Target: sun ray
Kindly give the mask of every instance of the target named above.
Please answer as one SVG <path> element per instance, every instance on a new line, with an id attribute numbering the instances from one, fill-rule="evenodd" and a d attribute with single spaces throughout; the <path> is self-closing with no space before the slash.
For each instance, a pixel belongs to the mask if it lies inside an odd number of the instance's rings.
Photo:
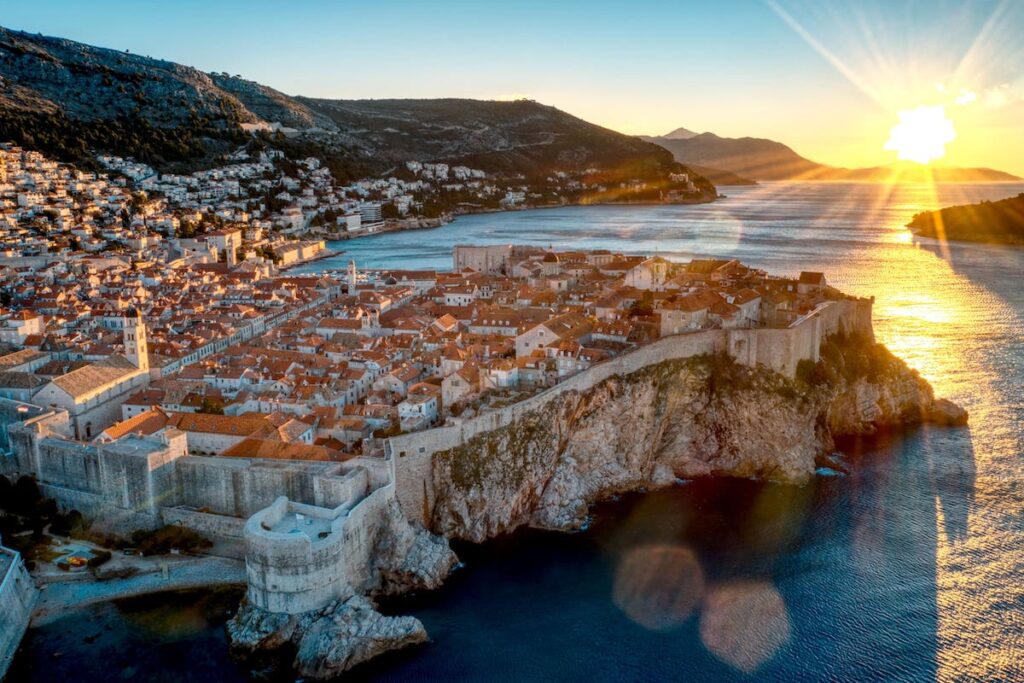
<path id="1" fill-rule="evenodd" d="M 816 38 L 798 21 L 774 0 L 764 0 L 768 7 L 799 36 L 821 56 L 835 68 L 867 97 L 881 107 L 885 107 L 884 100 L 878 91 L 862 78 L 836 54 L 830 50 Z"/>
<path id="2" fill-rule="evenodd" d="M 1020 42 L 1016 36 L 1000 41 L 996 39 L 1001 35 L 1005 36 L 1006 32 L 1002 27 L 1006 25 L 1006 16 L 1010 9 L 1011 4 L 1010 0 L 1002 0 L 993 9 L 990 15 L 970 46 L 965 52 L 954 71 L 952 81 L 956 85 L 966 81 L 965 75 L 969 69 L 974 77 L 978 77 L 977 68 L 991 69 L 997 60 L 988 58 L 980 60 L 982 64 L 977 66 L 973 63 L 982 50 L 991 51 L 993 46 L 998 42 L 1003 43 L 1000 47 L 1000 54 L 1011 54 L 1021 51 Z M 1002 48 L 1012 48 L 1006 51 Z"/>

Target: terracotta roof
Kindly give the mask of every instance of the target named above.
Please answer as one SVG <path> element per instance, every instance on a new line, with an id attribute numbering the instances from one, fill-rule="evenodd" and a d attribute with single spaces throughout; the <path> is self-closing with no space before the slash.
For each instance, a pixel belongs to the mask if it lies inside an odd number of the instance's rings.
<path id="1" fill-rule="evenodd" d="M 257 438 L 245 438 L 219 455 L 230 457 L 256 458 L 313 461 L 338 461 L 346 459 L 344 455 L 334 450 L 321 446 L 299 443 L 289 443 Z"/>
<path id="2" fill-rule="evenodd" d="M 823 273 L 817 272 L 804 271 L 800 273 L 799 282 L 805 284 L 821 285 L 825 283 L 825 277 Z"/>
<path id="3" fill-rule="evenodd" d="M 24 349 L 0 356 L 0 367 L 7 367 L 19 365 L 36 360 L 41 358 L 48 357 L 48 354 L 32 349 Z"/>
<path id="4" fill-rule="evenodd" d="M 6 371 L 0 370 L 0 387 L 7 389 L 34 389 L 46 384 L 46 380 L 28 372 L 10 371 Z"/>
<path id="5" fill-rule="evenodd" d="M 276 428 L 266 416 L 258 413 L 247 413 L 242 415 L 234 416 L 199 413 L 170 413 L 170 424 L 183 431 L 231 435 L 252 436 L 258 433 L 267 434 L 276 432 Z"/>
<path id="6" fill-rule="evenodd" d="M 159 431 L 168 425 L 169 417 L 167 413 L 157 407 L 142 413 L 131 418 L 115 424 L 103 431 L 102 435 L 115 440 L 129 434 L 138 433 L 149 435 Z"/>

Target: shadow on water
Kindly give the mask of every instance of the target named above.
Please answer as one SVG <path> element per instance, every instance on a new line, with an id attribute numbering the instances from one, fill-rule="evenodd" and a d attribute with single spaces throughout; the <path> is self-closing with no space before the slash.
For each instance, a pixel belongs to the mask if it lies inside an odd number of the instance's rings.
<path id="1" fill-rule="evenodd" d="M 853 473 L 845 477 L 820 476 L 804 488 L 733 479 L 708 479 L 596 506 L 590 530 L 574 535 L 525 530 L 479 545 L 458 547 L 466 567 L 439 591 L 390 602 L 383 609 L 398 614 L 414 614 L 424 622 L 434 641 L 428 646 L 372 663 L 354 672 L 359 680 L 520 680 L 524 679 L 653 680 L 685 675 L 688 680 L 935 680 L 937 673 L 937 546 L 940 532 L 950 544 L 965 539 L 973 501 L 974 468 L 969 431 L 929 428 L 907 434 L 886 434 L 844 442 Z"/>
<path id="2" fill-rule="evenodd" d="M 44 626 L 28 630 L 5 682 L 36 681 L 50 683 L 91 683 L 95 681 L 135 681 L 178 683 L 184 680 L 238 683 L 248 680 L 248 676 L 237 668 L 229 657 L 224 624 L 236 609 L 242 594 L 241 588 L 226 588 L 153 594 L 90 606 Z"/>

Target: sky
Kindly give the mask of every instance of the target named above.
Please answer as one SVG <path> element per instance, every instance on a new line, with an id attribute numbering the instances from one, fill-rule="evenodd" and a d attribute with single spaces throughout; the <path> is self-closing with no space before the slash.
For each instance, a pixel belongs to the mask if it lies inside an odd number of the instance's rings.
<path id="1" fill-rule="evenodd" d="M 243 76 L 291 94 L 330 98 L 465 97 L 488 99 L 531 98 L 626 134 L 662 134 L 678 127 L 732 137 L 764 137 L 782 141 L 812 160 L 839 166 L 869 166 L 895 161 L 899 152 L 886 144 L 905 111 L 938 106 L 956 131 L 938 164 L 988 167 L 1024 174 L 1024 0 L 788 0 L 564 1 L 362 0 L 267 2 L 260 0 L 88 1 L 0 0 L 0 24 L 9 28 L 58 36 Z"/>

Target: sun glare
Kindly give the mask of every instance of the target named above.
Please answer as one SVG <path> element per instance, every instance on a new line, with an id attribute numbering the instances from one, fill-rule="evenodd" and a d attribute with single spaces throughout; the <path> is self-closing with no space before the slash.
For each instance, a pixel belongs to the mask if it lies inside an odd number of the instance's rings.
<path id="1" fill-rule="evenodd" d="M 891 129 L 889 138 L 883 149 L 897 152 L 898 159 L 925 164 L 945 156 L 945 147 L 957 137 L 952 121 L 946 117 L 944 106 L 920 106 L 914 109 L 899 111 L 899 122 Z"/>

